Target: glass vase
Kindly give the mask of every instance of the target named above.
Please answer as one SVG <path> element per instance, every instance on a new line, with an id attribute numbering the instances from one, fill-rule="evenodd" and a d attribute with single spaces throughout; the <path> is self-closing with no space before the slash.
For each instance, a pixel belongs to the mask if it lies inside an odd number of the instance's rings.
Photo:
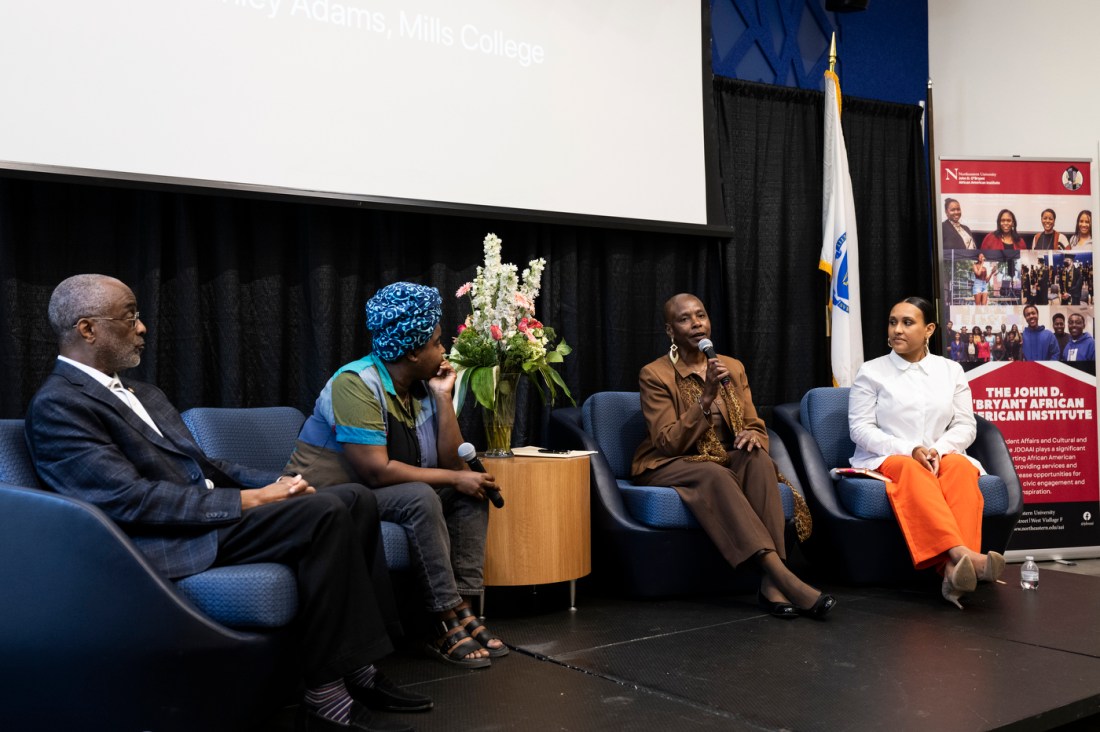
<path id="1" fill-rule="evenodd" d="M 493 409 L 482 408 L 488 446 L 484 456 L 488 458 L 514 457 L 511 448 L 511 437 L 515 416 L 517 391 L 520 373 L 506 373 L 499 376 L 495 393 L 495 405 Z"/>

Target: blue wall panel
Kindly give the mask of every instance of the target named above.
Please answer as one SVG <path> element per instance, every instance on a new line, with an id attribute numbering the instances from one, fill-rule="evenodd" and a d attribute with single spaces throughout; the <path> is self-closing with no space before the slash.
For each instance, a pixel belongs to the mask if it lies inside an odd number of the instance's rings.
<path id="1" fill-rule="evenodd" d="M 733 78 L 807 89 L 822 89 L 823 73 L 827 67 L 830 34 L 836 30 L 839 60 L 837 69 L 845 94 L 911 104 L 925 99 L 928 73 L 927 0 L 869 0 L 868 10 L 850 13 L 827 13 L 824 0 L 711 0 L 712 62 L 715 74 Z"/>

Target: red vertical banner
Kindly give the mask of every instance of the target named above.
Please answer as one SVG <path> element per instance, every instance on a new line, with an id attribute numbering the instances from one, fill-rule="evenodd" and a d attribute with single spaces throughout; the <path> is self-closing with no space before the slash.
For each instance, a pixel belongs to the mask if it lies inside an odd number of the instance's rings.
<path id="1" fill-rule="evenodd" d="M 940 207 L 939 250 L 942 267 L 943 355 L 961 363 L 971 383 L 975 412 L 995 423 L 1004 434 L 1024 491 L 1024 512 L 1008 548 L 1014 551 L 1081 556 L 1100 549 L 1096 520 L 1100 507 L 1100 468 L 1096 411 L 1094 288 L 1092 222 L 1094 203 L 1091 160 L 941 159 L 939 170 Z"/>

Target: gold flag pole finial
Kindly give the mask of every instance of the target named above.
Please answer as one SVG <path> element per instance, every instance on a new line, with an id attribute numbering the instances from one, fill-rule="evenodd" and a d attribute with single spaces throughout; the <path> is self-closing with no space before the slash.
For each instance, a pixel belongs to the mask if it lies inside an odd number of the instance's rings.
<path id="1" fill-rule="evenodd" d="M 836 48 L 836 36 L 835 31 L 831 35 L 831 43 L 829 53 L 829 71 L 835 73 L 835 69 L 837 57 Z"/>

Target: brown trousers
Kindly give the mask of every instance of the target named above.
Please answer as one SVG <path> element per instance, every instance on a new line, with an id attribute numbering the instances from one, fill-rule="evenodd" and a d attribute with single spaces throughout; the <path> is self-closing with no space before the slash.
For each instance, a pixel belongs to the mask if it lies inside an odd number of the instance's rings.
<path id="1" fill-rule="evenodd" d="M 690 462 L 681 458 L 645 472 L 634 481 L 639 484 L 673 486 L 726 560 L 736 567 L 762 550 L 775 551 L 781 559 L 785 558 L 784 534 L 785 523 L 774 464 L 766 451 L 757 448 L 751 452 L 735 449 L 729 451 L 729 466 L 724 466 L 710 461 Z"/>

